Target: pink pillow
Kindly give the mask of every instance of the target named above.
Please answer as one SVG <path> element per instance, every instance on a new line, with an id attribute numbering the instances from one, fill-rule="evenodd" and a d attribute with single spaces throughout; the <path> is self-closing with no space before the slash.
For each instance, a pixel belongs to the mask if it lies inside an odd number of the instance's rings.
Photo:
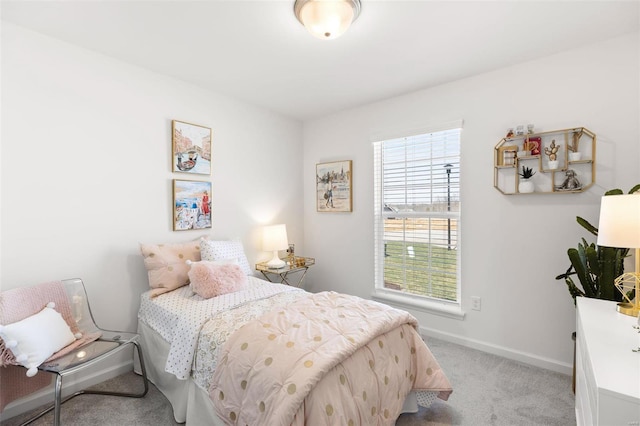
<path id="1" fill-rule="evenodd" d="M 163 293 L 171 291 L 189 283 L 187 275 L 189 268 L 185 262 L 186 260 L 197 261 L 201 260 L 200 249 L 200 239 L 184 243 L 152 244 L 140 244 L 140 251 L 144 258 L 144 264 L 148 274 L 148 278 L 151 289 L 151 297 L 157 296 Z"/>
<path id="2" fill-rule="evenodd" d="M 247 278 L 238 265 L 234 264 L 218 264 L 207 261 L 201 261 L 199 262 L 187 262 L 191 267 L 188 274 L 192 290 L 200 296 L 206 299 L 240 290 L 244 288 L 247 282 Z"/>

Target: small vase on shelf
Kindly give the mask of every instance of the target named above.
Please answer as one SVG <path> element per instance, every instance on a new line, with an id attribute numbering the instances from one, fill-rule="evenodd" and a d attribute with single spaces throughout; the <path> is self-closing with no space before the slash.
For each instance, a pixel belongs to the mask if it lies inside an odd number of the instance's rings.
<path id="1" fill-rule="evenodd" d="M 534 192 L 534 184 L 532 180 L 530 179 L 521 179 L 518 186 L 518 191 L 521 193 L 530 193 Z"/>
<path id="2" fill-rule="evenodd" d="M 569 161 L 580 161 L 581 157 L 581 152 L 570 152 L 569 155 Z"/>
<path id="3" fill-rule="evenodd" d="M 534 192 L 534 184 L 531 178 L 532 178 L 535 173 L 531 167 L 522 166 L 522 172 L 518 174 L 523 178 L 519 181 L 518 188 L 518 193 L 530 193 Z"/>
<path id="4" fill-rule="evenodd" d="M 548 163 L 548 167 L 550 170 L 554 170 L 558 168 L 558 160 L 550 160 Z"/>

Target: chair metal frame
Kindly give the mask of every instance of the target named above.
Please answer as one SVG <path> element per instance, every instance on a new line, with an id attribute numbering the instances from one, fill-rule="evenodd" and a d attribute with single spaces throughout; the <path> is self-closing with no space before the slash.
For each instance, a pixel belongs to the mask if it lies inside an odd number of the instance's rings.
<path id="1" fill-rule="evenodd" d="M 147 394 L 149 387 L 141 346 L 138 342 L 139 337 L 137 333 L 102 329 L 97 326 L 93 317 L 83 281 L 78 278 L 62 280 L 66 290 L 74 317 L 80 329 L 85 333 L 101 332 L 101 337 L 92 342 L 77 348 L 65 356 L 40 365 L 38 370 L 56 374 L 54 404 L 25 421 L 21 426 L 28 425 L 54 409 L 54 426 L 60 426 L 61 405 L 74 397 L 85 394 L 91 394 L 137 398 L 142 398 Z M 104 391 L 87 389 L 78 391 L 62 399 L 62 381 L 65 376 L 70 375 L 90 367 L 104 359 L 116 354 L 124 349 L 129 345 L 134 345 L 137 351 L 144 388 L 143 392 L 135 393 Z"/>

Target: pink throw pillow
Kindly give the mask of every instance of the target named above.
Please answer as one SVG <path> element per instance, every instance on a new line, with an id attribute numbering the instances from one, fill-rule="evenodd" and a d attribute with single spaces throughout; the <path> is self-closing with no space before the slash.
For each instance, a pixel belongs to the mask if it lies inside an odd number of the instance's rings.
<path id="1" fill-rule="evenodd" d="M 207 261 L 201 261 L 199 262 L 189 262 L 191 266 L 188 274 L 192 290 L 200 296 L 206 299 L 240 290 L 244 288 L 247 282 L 247 278 L 238 265 L 234 264 L 217 264 Z"/>

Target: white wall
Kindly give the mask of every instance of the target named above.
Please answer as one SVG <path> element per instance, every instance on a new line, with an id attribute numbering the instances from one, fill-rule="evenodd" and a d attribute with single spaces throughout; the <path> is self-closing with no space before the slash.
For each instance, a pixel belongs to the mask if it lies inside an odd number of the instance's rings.
<path id="1" fill-rule="evenodd" d="M 218 238 L 241 238 L 251 264 L 270 255 L 260 250 L 260 225 L 268 223 L 287 223 L 289 238 L 303 249 L 301 161 L 302 153 L 302 124 L 259 108 L 61 42 L 4 22 L 2 29 L 2 62 L 1 251 L 1 287 L 5 289 L 72 277 L 84 278 L 98 324 L 107 328 L 135 330 L 139 296 L 149 286 L 138 244 L 187 241 L 206 234 Z M 212 128 L 212 176 L 171 173 L 171 119 L 186 121 Z M 172 232 L 172 179 L 211 180 L 213 226 L 212 230 Z"/>
<path id="2" fill-rule="evenodd" d="M 316 257 L 317 263 L 308 275 L 308 287 L 314 291 L 335 290 L 370 298 L 373 285 L 373 175 L 371 134 L 399 129 L 414 129 L 463 118 L 461 181 L 462 305 L 467 315 L 463 321 L 413 310 L 427 333 L 560 371 L 569 372 L 574 349 L 569 335 L 575 330 L 574 305 L 564 283 L 554 278 L 568 268 L 567 248 L 576 246 L 581 236 L 590 237 L 575 221 L 577 214 L 597 224 L 600 196 L 608 189 L 619 187 L 626 191 L 640 181 L 639 76 L 638 33 L 489 73 L 306 122 L 304 128 L 304 222 L 306 254 Z M 597 133 L 597 184 L 583 194 L 504 196 L 493 188 L 493 149 L 510 126 L 532 123 L 541 131 L 583 126 Z M 352 213 L 317 213 L 315 202 L 315 163 L 335 160 L 353 160 L 354 194 Z M 470 296 L 482 297 L 482 311 L 470 311 Z"/>

